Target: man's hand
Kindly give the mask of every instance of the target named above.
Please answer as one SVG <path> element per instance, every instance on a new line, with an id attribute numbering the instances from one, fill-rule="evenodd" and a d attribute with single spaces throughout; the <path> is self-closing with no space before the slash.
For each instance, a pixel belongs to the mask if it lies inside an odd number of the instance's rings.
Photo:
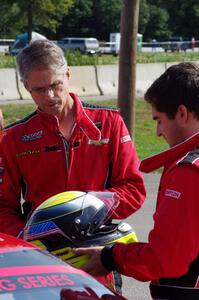
<path id="1" fill-rule="evenodd" d="M 101 259 L 101 252 L 103 248 L 104 247 L 91 247 L 87 248 L 79 248 L 73 249 L 74 253 L 77 255 L 89 255 L 90 258 L 89 259 L 88 263 L 82 267 L 83 270 L 94 276 L 106 275 L 111 272 L 105 268 L 102 264 Z"/>

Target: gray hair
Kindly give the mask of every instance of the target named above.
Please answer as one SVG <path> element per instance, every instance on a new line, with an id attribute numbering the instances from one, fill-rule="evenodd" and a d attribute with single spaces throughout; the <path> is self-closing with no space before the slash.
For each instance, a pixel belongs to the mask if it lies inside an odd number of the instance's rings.
<path id="1" fill-rule="evenodd" d="M 64 56 L 62 49 L 53 42 L 48 40 L 35 40 L 22 49 L 18 54 L 16 59 L 19 72 L 22 81 L 25 83 L 27 79 L 30 72 L 34 70 L 50 70 L 61 73 L 60 72 L 64 73 L 67 68 L 67 62 Z"/>

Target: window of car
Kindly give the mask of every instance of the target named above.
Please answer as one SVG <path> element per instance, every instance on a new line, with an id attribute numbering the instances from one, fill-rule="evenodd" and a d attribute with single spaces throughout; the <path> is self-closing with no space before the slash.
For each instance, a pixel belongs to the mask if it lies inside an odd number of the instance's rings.
<path id="1" fill-rule="evenodd" d="M 0 300 L 70 300 L 97 300 L 101 299 L 108 300 L 118 300 L 125 299 L 116 295 L 116 294 L 88 275 L 87 275 L 82 271 L 72 267 L 68 264 L 55 257 L 50 254 L 41 251 L 37 249 L 23 249 L 25 250 L 0 253 Z"/>
<path id="2" fill-rule="evenodd" d="M 84 44 L 85 42 L 85 40 L 84 39 L 80 39 L 76 40 L 77 39 L 72 39 L 71 42 L 71 44 Z"/>

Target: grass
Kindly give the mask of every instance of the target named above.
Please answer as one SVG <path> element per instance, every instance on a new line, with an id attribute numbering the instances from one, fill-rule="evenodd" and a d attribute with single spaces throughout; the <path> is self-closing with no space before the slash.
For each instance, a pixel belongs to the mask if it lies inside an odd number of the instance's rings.
<path id="1" fill-rule="evenodd" d="M 138 52 L 137 55 L 137 63 L 159 63 L 174 62 L 193 61 L 199 61 L 199 52 L 158 52 L 149 52 L 141 53 L 143 52 Z"/>
<path id="2" fill-rule="evenodd" d="M 135 141 L 135 145 L 140 159 L 147 157 L 163 150 L 167 148 L 167 145 L 162 138 L 157 138 L 155 132 L 156 132 L 155 127 L 155 122 L 152 120 L 150 107 L 147 105 L 143 99 L 137 99 L 136 104 Z M 1 106 L 3 111 L 4 119 L 4 124 L 5 126 L 19 120 L 25 116 L 29 114 L 35 110 L 35 106 L 32 102 L 31 104 L 10 104 Z M 114 107 L 116 107 L 116 100 L 111 100 L 109 101 L 97 102 L 97 105 L 103 105 Z"/>
<path id="3" fill-rule="evenodd" d="M 169 52 L 165 53 L 161 52 L 137 52 L 137 63 L 164 63 L 169 62 L 192 61 L 199 61 L 199 52 L 175 52 L 173 53 Z M 120 57 L 108 54 L 99 55 L 97 54 L 93 55 L 83 54 L 77 51 L 65 51 L 65 55 L 68 61 L 69 66 L 93 65 L 116 64 L 118 64 L 119 58 Z M 14 56 L 0 54 L 0 68 L 16 68 L 16 61 Z"/>
<path id="4" fill-rule="evenodd" d="M 16 66 L 16 61 L 14 56 L 6 55 L 5 55 L 2 53 L 0 53 L 0 68 L 15 68 Z"/>

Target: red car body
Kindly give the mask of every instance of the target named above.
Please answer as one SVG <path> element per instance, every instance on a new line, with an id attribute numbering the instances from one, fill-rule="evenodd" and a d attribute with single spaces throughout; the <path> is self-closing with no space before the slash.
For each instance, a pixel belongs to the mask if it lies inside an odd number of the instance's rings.
<path id="1" fill-rule="evenodd" d="M 0 234 L 0 300 L 64 300 L 68 299 L 73 300 L 95 300 L 99 299 L 110 300 L 126 300 L 121 296 L 116 294 L 87 274 L 81 270 L 75 268 L 46 252 L 43 252 L 33 245 L 17 238 L 3 234 Z"/>

